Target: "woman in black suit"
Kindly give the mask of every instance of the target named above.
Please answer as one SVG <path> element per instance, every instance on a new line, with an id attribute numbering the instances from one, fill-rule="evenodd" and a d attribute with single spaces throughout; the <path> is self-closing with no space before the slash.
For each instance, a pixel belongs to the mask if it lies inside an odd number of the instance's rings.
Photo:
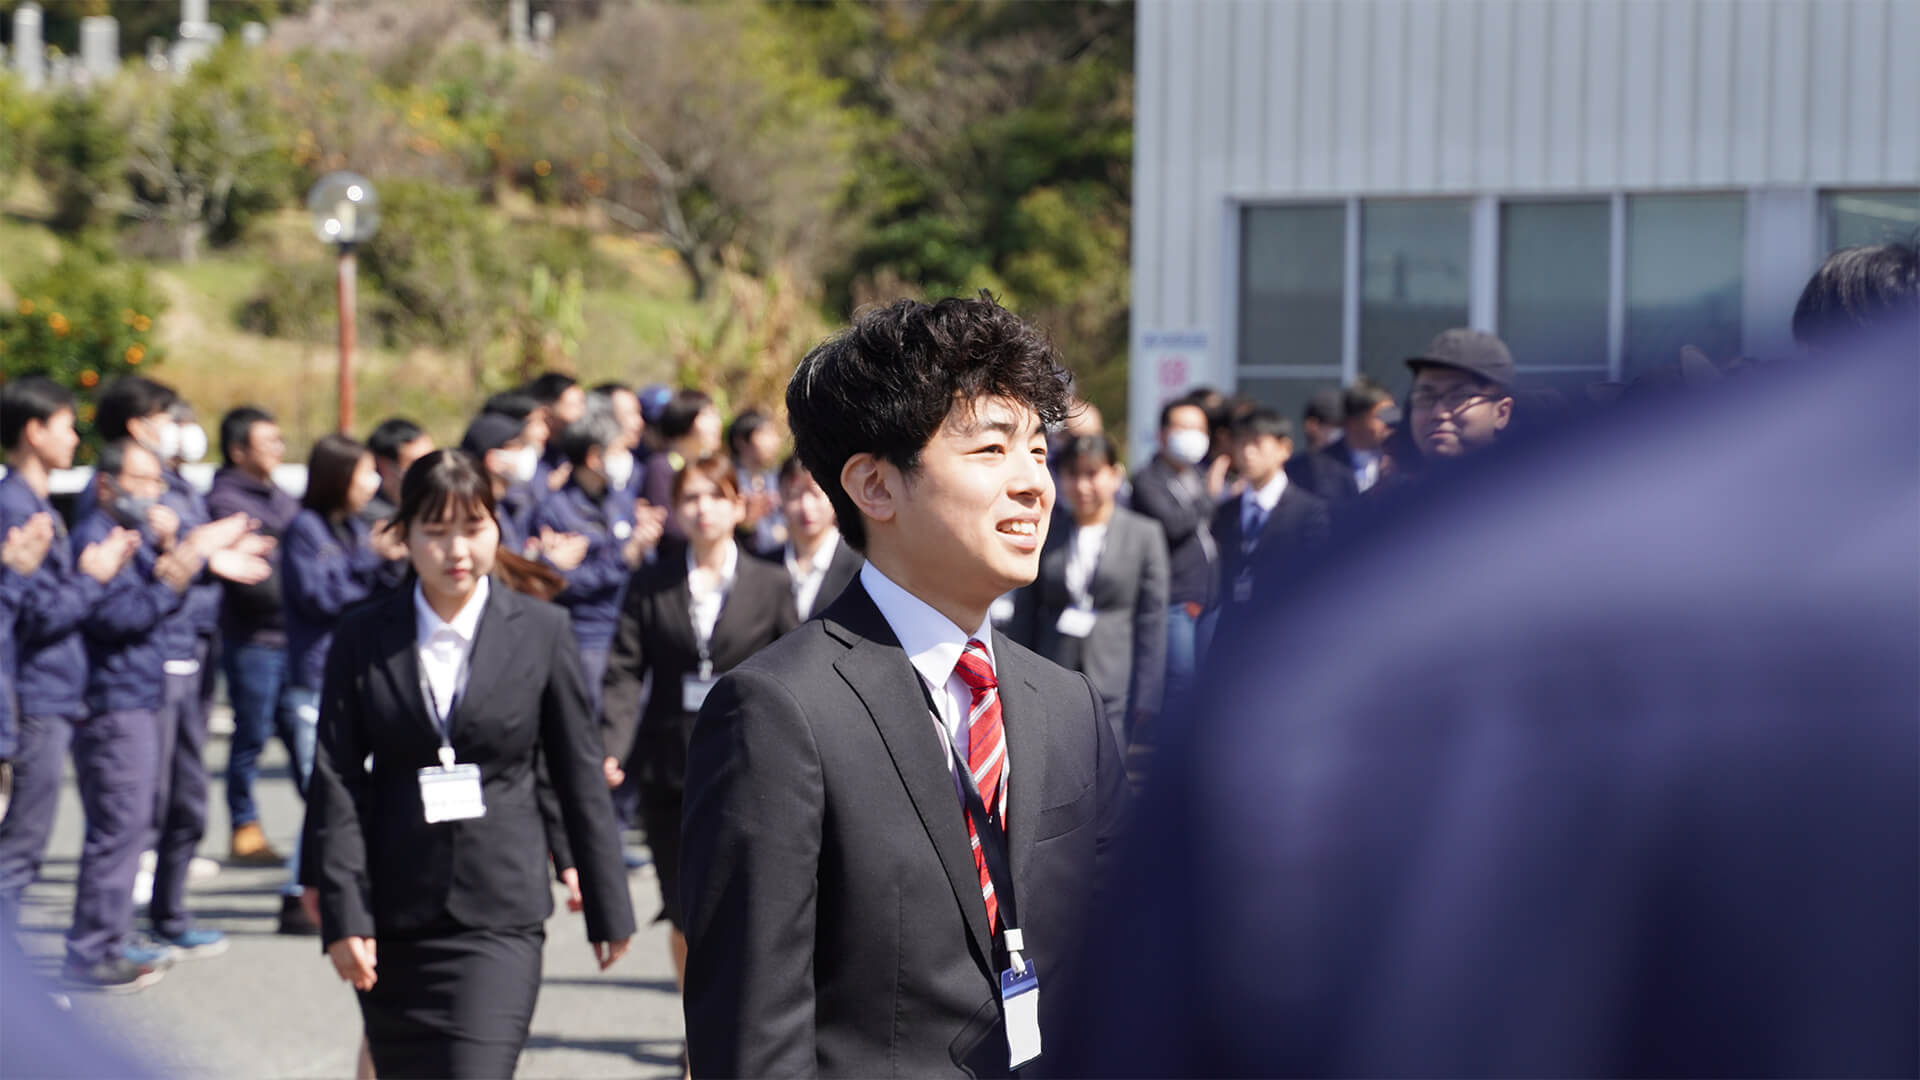
<path id="1" fill-rule="evenodd" d="M 547 872 L 548 840 L 537 794 L 539 763 L 545 761 L 579 873 L 589 936 L 603 970 L 625 952 L 634 927 L 618 833 L 602 776 L 602 754 L 565 611 L 489 582 L 499 538 L 490 482 L 471 456 L 443 450 L 420 459 L 406 473 L 394 526 L 407 545 L 417 585 L 357 609 L 343 619 L 327 659 L 308 830 L 319 887 L 322 936 L 335 969 L 357 989 L 375 1069 L 380 1077 L 510 1077 L 526 1039 L 540 980 L 545 920 L 554 908 Z"/>
<path id="2" fill-rule="evenodd" d="M 633 767 L 641 797 L 641 817 L 663 895 L 660 919 L 669 922 L 675 971 L 684 972 L 686 948 L 678 894 L 680 815 L 687 747 L 699 705 L 714 680 L 798 624 L 789 576 L 783 567 L 745 555 L 733 538 L 746 510 L 731 465 L 722 457 L 710 456 L 685 467 L 674 480 L 671 510 L 688 539 L 685 548 L 667 548 L 656 560 L 638 569 L 629 582 L 604 684 L 603 706 L 607 720 L 607 780 L 619 784 L 622 768 Z M 650 671 L 654 680 L 643 719 L 639 703 L 642 680 Z"/>

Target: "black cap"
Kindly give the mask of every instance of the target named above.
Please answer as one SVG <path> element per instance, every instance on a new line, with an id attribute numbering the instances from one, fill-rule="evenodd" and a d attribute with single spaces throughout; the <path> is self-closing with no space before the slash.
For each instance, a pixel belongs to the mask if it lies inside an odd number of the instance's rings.
<path id="1" fill-rule="evenodd" d="M 484 412 L 474 419 L 464 434 L 461 444 L 461 449 L 476 457 L 482 456 L 487 452 L 501 447 L 520 436 L 525 428 L 525 421 L 498 413 Z"/>
<path id="2" fill-rule="evenodd" d="M 1417 373 L 1422 367 L 1435 366 L 1456 369 L 1509 389 L 1515 381 L 1514 363 L 1506 346 L 1495 335 L 1470 328 L 1455 328 L 1444 331 L 1435 337 L 1423 353 L 1407 359 L 1406 364 Z"/>

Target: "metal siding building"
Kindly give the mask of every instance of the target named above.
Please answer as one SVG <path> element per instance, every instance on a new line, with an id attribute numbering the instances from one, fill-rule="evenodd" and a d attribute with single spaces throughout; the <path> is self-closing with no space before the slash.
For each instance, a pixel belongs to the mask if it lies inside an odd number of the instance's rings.
<path id="1" fill-rule="evenodd" d="M 1633 377 L 1690 340 L 1715 353 L 1777 353 L 1788 346 L 1787 319 L 1804 279 L 1829 247 L 1920 227 L 1920 0 L 1138 0 L 1130 421 L 1137 461 L 1152 438 L 1161 402 L 1196 384 L 1237 390 L 1296 414 L 1311 390 L 1368 373 L 1403 391 L 1400 359 L 1444 325 L 1472 324 L 1506 335 L 1522 368 L 1549 385 Z"/>

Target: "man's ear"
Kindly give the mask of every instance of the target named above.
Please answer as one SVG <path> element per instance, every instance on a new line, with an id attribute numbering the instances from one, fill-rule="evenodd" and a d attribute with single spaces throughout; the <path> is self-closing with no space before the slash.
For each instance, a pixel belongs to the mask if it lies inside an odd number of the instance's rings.
<path id="1" fill-rule="evenodd" d="M 881 522 L 892 521 L 897 512 L 897 490 L 898 470 L 870 453 L 859 453 L 849 458 L 842 468 L 840 479 L 844 491 L 864 517 Z"/>
<path id="2" fill-rule="evenodd" d="M 1510 422 L 1515 402 L 1513 396 L 1509 395 L 1500 399 L 1496 406 L 1495 430 L 1500 431 L 1506 429 Z"/>

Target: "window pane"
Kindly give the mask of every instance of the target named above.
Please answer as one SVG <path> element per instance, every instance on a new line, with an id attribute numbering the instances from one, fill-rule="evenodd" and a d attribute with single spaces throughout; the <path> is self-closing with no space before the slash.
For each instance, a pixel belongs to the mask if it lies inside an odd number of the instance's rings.
<path id="1" fill-rule="evenodd" d="M 1739 195 L 1687 195 L 1630 198 L 1627 207 L 1627 308 L 1624 374 L 1629 378 L 1646 371 L 1677 362 L 1682 346 L 1693 343 L 1717 361 L 1740 353 L 1744 246 L 1744 198 Z"/>
<path id="2" fill-rule="evenodd" d="M 1517 365 L 1586 366 L 1606 369 L 1609 286 L 1610 202 L 1507 203 L 1501 209 L 1501 277 L 1498 332 L 1511 351 Z"/>
<path id="3" fill-rule="evenodd" d="M 1340 389 L 1338 380 L 1323 378 L 1294 378 L 1261 376 L 1240 378 L 1236 388 L 1236 394 L 1274 409 L 1294 425 L 1297 445 L 1304 445 L 1301 423 L 1306 406 L 1314 394 L 1326 389 Z"/>
<path id="4" fill-rule="evenodd" d="M 1519 389 L 1530 390 L 1550 389 L 1558 392 L 1569 402 L 1585 399 L 1591 386 L 1609 381 L 1608 372 L 1605 368 L 1598 368 L 1573 371 L 1535 371 L 1519 365 L 1516 369 L 1516 377 Z"/>
<path id="5" fill-rule="evenodd" d="M 1411 382 L 1404 360 L 1422 350 L 1440 331 L 1469 324 L 1470 203 L 1460 200 L 1422 200 L 1418 201 L 1369 201 L 1362 206 L 1362 285 L 1360 370 L 1398 392 Z"/>
<path id="6" fill-rule="evenodd" d="M 1341 305 L 1345 239 L 1345 207 L 1337 205 L 1246 208 L 1242 217 L 1239 365 L 1339 365 L 1341 356 Z"/>
<path id="7" fill-rule="evenodd" d="M 1824 198 L 1830 250 L 1912 238 L 1920 233 L 1920 191 L 1829 192 Z"/>

